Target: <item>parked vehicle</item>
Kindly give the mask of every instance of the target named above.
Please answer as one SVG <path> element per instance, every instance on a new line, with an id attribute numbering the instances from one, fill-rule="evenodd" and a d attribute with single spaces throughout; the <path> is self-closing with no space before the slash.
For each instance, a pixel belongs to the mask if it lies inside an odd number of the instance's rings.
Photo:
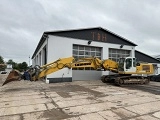
<path id="1" fill-rule="evenodd" d="M 160 74 L 156 75 L 155 75 L 151 77 L 151 81 L 153 81 L 160 82 Z"/>
<path id="2" fill-rule="evenodd" d="M 1 71 L 1 74 L 6 74 L 8 72 L 5 71 Z"/>

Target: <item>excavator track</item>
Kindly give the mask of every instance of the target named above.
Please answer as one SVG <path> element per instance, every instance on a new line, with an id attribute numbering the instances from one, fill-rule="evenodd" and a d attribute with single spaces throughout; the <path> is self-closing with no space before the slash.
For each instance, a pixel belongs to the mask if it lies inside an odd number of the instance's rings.
<path id="1" fill-rule="evenodd" d="M 148 84 L 150 81 L 149 77 L 137 76 L 129 76 L 131 75 L 127 76 L 115 75 L 105 75 L 107 76 L 102 76 L 101 79 L 102 82 L 106 83 L 107 82 L 112 83 L 110 82 L 115 83 L 115 85 L 121 86 L 121 85 L 136 84 Z"/>
<path id="2" fill-rule="evenodd" d="M 148 77 L 136 76 L 124 76 L 120 77 L 116 77 L 114 83 L 119 86 L 123 85 L 134 84 L 148 84 L 150 81 Z"/>

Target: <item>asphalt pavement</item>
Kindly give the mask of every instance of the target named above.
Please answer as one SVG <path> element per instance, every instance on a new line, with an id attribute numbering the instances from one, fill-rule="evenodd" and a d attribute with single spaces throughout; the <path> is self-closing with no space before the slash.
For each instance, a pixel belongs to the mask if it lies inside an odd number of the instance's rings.
<path id="1" fill-rule="evenodd" d="M 99 80 L 78 81 L 70 82 L 58 83 L 54 83 L 48 84 L 43 81 L 32 82 L 23 80 L 19 81 L 12 82 L 0 87 L 0 120 L 160 120 L 160 82 L 152 82 L 148 85 L 127 85 L 120 87 L 110 84 L 103 83 Z M 0 83 L 2 84 L 5 79 L 6 75 L 0 75 Z"/>

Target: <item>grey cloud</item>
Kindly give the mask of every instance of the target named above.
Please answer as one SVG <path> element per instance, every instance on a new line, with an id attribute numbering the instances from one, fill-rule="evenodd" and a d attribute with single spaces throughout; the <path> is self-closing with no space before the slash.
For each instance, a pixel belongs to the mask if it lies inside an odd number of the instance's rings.
<path id="1" fill-rule="evenodd" d="M 1 14 L 0 21 L 0 55 L 7 59 L 12 59 L 20 62 L 24 61 L 28 62 L 28 56 L 32 55 L 38 43 L 40 38 L 44 31 L 72 29 L 77 28 L 101 26 L 126 38 L 139 45 L 136 48 L 136 49 L 151 55 L 159 54 L 160 49 L 157 43 L 159 42 L 160 34 L 159 35 L 160 28 L 159 24 L 160 18 L 159 16 L 160 12 L 159 4 L 160 6 L 160 1 L 154 0 L 139 0 L 119 0 L 100 0 L 102 1 L 92 0 L 93 1 L 85 0 L 48 0 L 2 0 L 0 4 L 0 10 Z"/>

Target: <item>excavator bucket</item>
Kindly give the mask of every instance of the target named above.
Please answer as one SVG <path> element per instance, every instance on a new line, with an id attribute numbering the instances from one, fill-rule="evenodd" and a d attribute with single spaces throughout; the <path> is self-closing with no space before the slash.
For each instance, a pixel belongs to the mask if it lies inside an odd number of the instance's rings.
<path id="1" fill-rule="evenodd" d="M 21 75 L 19 71 L 17 70 L 12 70 L 7 77 L 7 78 L 2 85 L 2 86 L 10 82 L 15 81 L 19 81 L 21 79 Z"/>

